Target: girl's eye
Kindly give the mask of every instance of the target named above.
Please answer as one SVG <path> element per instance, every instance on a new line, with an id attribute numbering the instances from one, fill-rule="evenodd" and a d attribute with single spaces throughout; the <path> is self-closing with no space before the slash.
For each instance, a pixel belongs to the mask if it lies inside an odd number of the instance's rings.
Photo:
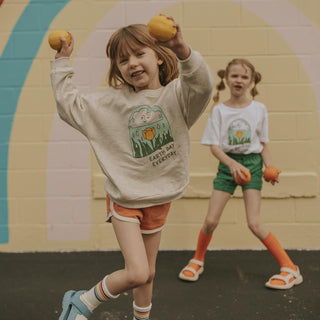
<path id="1" fill-rule="evenodd" d="M 139 52 L 138 51 L 137 56 L 141 56 L 144 55 L 144 52 Z"/>
<path id="2" fill-rule="evenodd" d="M 119 61 L 120 64 L 122 64 L 128 61 L 128 59 L 126 58 L 121 58 Z"/>

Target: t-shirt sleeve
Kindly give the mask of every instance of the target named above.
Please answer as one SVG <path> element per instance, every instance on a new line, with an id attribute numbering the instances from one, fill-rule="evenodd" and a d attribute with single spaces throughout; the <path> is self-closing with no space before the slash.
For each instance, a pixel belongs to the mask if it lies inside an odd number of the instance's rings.
<path id="1" fill-rule="evenodd" d="M 220 145 L 220 125 L 218 108 L 214 107 L 209 118 L 208 119 L 201 142 L 204 145 Z"/>
<path id="2" fill-rule="evenodd" d="M 269 142 L 268 127 L 268 115 L 267 110 L 265 106 L 263 106 L 262 115 L 262 122 L 260 134 L 260 141 L 263 142 Z"/>

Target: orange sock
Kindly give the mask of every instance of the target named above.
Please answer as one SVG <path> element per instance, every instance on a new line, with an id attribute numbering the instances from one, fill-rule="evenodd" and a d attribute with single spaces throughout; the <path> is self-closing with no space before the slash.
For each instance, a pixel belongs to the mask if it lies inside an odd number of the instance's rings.
<path id="1" fill-rule="evenodd" d="M 294 264 L 275 236 L 274 236 L 270 231 L 268 235 L 264 240 L 263 238 L 262 242 L 273 256 L 275 257 L 281 267 L 285 267 L 289 268 L 293 270 L 297 270 L 296 266 Z M 272 283 L 274 284 L 278 284 L 280 285 L 285 283 L 281 280 L 273 280 Z M 289 273 L 283 272 L 279 273 L 284 276 L 285 276 Z"/>
<path id="2" fill-rule="evenodd" d="M 201 229 L 198 237 L 197 248 L 194 257 L 194 259 L 202 261 L 204 261 L 205 256 L 207 249 L 208 246 L 211 240 L 213 234 L 207 235 L 203 233 L 202 229 Z"/>
<path id="3" fill-rule="evenodd" d="M 212 234 L 208 235 L 205 235 L 201 229 L 198 237 L 197 248 L 195 253 L 193 259 L 198 260 L 203 262 L 207 249 L 212 237 Z M 200 266 L 194 263 L 192 263 L 189 265 L 188 266 L 196 271 L 200 270 Z M 193 275 L 190 271 L 186 270 L 183 273 L 184 275 L 188 277 L 192 277 Z"/>

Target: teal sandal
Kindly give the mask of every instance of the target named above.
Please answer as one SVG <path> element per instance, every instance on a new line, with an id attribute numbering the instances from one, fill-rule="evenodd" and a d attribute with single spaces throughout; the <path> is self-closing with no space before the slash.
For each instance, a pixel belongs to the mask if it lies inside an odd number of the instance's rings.
<path id="1" fill-rule="evenodd" d="M 80 299 L 80 295 L 87 291 L 76 291 L 72 290 L 66 292 L 63 298 L 62 306 L 63 310 L 59 318 L 59 320 L 75 320 L 75 319 L 77 315 L 82 315 L 86 317 L 88 319 L 92 314 L 92 313 L 87 307 Z"/>

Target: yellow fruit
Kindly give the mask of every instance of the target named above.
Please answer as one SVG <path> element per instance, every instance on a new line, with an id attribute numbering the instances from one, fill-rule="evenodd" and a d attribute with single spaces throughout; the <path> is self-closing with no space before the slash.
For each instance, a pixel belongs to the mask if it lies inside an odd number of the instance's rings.
<path id="1" fill-rule="evenodd" d="M 70 35 L 67 31 L 61 30 L 55 30 L 49 34 L 48 41 L 52 49 L 59 51 L 61 48 L 62 44 L 60 38 L 60 36 L 62 36 L 66 39 L 68 44 L 70 44 L 71 39 Z"/>
<path id="2" fill-rule="evenodd" d="M 175 27 L 174 28 L 174 23 L 170 18 L 169 20 L 166 16 L 158 15 L 152 18 L 148 23 L 148 28 L 150 35 L 151 35 L 160 41 L 167 41 L 171 39 L 175 36 L 177 31 Z"/>

